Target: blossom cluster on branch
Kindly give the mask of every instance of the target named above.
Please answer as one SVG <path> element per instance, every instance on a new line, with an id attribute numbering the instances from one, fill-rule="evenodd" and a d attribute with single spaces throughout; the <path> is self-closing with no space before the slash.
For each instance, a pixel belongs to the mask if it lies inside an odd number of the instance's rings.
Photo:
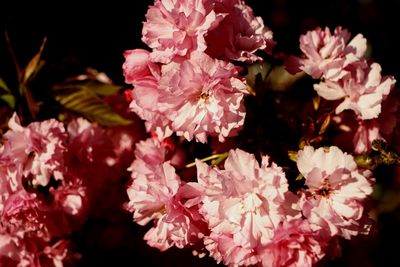
<path id="1" fill-rule="evenodd" d="M 310 30 L 299 38 L 299 55 L 274 54 L 273 33 L 243 0 L 156 0 L 147 12 L 142 32 L 142 41 L 150 48 L 125 51 L 122 69 L 128 89 L 117 88 L 105 75 L 95 72 L 67 79 L 53 87 L 54 99 L 66 110 L 57 117 L 20 123 L 24 109 L 17 109 L 10 119 L 0 149 L 0 266 L 69 266 L 79 261 L 79 251 L 74 251 L 72 234 L 80 232 L 91 218 L 113 218 L 110 209 L 117 209 L 130 215 L 130 220 L 148 230 L 143 237 L 149 246 L 165 251 L 171 248 L 188 249 L 200 258 L 209 257 L 228 266 L 312 266 L 341 255 L 341 243 L 358 237 L 372 235 L 376 230 L 376 216 L 371 195 L 379 180 L 377 167 L 400 164 L 397 120 L 400 105 L 394 77 L 382 74 L 381 66 L 367 57 L 367 41 L 361 33 L 353 37 L 349 31 L 341 27 Z M 31 117 L 36 118 L 34 98 L 26 88 L 32 71 L 26 71 L 21 98 L 26 100 Z M 30 65 L 39 66 L 35 58 Z"/>

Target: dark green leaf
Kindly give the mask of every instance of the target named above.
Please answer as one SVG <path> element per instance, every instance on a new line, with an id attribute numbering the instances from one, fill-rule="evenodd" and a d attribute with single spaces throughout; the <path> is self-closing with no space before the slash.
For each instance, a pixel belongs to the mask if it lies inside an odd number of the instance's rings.
<path id="1" fill-rule="evenodd" d="M 66 108 L 79 114 L 90 120 L 98 123 L 105 126 L 127 125 L 133 123 L 133 121 L 126 119 L 122 117 L 118 114 L 97 95 L 95 91 L 92 90 L 87 87 L 77 86 L 78 87 L 68 86 L 64 87 L 61 85 L 54 88 L 52 92 L 55 98 L 60 104 Z"/>

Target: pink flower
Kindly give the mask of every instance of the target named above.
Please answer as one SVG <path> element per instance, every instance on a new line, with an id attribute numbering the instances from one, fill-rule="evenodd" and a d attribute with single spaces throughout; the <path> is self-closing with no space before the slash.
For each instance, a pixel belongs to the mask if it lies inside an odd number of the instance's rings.
<path id="1" fill-rule="evenodd" d="M 20 166 L 16 166 L 11 158 L 3 152 L 5 147 L 3 145 L 0 149 L 0 177 L 3 177 L 0 180 L 0 211 L 4 209 L 4 204 L 12 193 L 23 189 L 22 179 L 20 177 Z"/>
<path id="2" fill-rule="evenodd" d="M 144 238 L 150 246 L 155 247 L 162 251 L 174 246 L 179 248 L 183 248 L 188 245 L 193 245 L 199 241 L 204 235 L 207 229 L 206 225 L 199 214 L 197 208 L 189 209 L 181 202 L 182 200 L 178 198 L 170 198 L 168 202 L 166 202 L 164 214 L 159 219 L 155 220 L 155 226 L 146 233 Z"/>
<path id="3" fill-rule="evenodd" d="M 340 147 L 343 151 L 353 152 L 356 154 L 370 153 L 372 146 L 372 142 L 376 139 L 382 139 L 382 136 L 380 132 L 380 126 L 379 119 L 366 120 L 362 120 L 359 116 L 351 112 L 343 112 L 338 115 L 333 117 L 333 121 L 335 122 L 337 127 L 339 131 L 338 135 L 334 139 L 334 143 Z"/>
<path id="4" fill-rule="evenodd" d="M 10 234 L 1 229 L 0 230 L 0 266 L 9 267 L 63 267 L 63 261 L 67 255 L 68 250 L 67 248 L 69 242 L 65 240 L 61 240 L 53 244 L 36 238 L 27 236 L 22 233 Z"/>
<path id="5" fill-rule="evenodd" d="M 312 266 L 324 256 L 324 251 L 328 240 L 319 240 L 315 232 L 313 232 L 307 220 L 299 218 L 291 221 L 283 221 L 278 227 L 275 232 L 275 234 L 270 244 L 260 250 L 259 252 L 262 256 L 262 266 L 291 267 L 301 267 Z"/>
<path id="6" fill-rule="evenodd" d="M 218 136 L 220 141 L 233 134 L 235 130 L 240 129 L 244 122 L 245 112 L 243 102 L 243 97 L 247 92 L 247 87 L 238 77 L 237 71 L 232 64 L 217 60 L 214 60 L 204 54 L 194 54 L 190 60 L 183 61 L 181 64 L 172 63 L 163 67 L 159 91 L 158 104 L 160 112 L 169 120 L 171 129 L 176 132 L 178 136 L 184 136 L 188 141 L 194 137 L 198 141 L 205 143 L 208 135 Z"/>
<path id="7" fill-rule="evenodd" d="M 269 158 L 265 156 L 260 166 L 252 155 L 238 149 L 230 151 L 229 156 L 225 162 L 225 170 L 213 169 L 197 160 L 198 179 L 200 185 L 203 189 L 202 205 L 200 211 L 209 225 L 211 233 L 205 240 L 206 247 L 217 261 L 222 261 L 228 265 L 246 265 L 255 264 L 260 260 L 257 249 L 270 243 L 276 228 L 286 215 L 281 207 L 285 201 L 285 195 L 288 189 L 288 185 L 282 169 L 273 163 L 269 165 Z"/>
<path id="8" fill-rule="evenodd" d="M 223 18 L 223 14 L 216 14 L 214 10 L 212 1 L 204 0 L 156 0 L 154 6 L 150 7 L 146 15 L 146 21 L 144 24 L 142 34 L 143 34 L 142 41 L 154 50 L 151 55 L 152 61 L 164 63 L 168 63 L 172 60 L 178 60 L 175 58 L 188 58 L 193 51 L 203 51 L 207 48 L 203 37 L 208 31 L 217 25 L 219 21 Z"/>
<path id="9" fill-rule="evenodd" d="M 386 98 L 382 104 L 382 112 L 380 113 L 378 118 L 369 120 L 363 120 L 357 115 L 352 112 L 343 112 L 333 117 L 333 120 L 336 124 L 338 130 L 338 134 L 334 139 L 334 143 L 340 147 L 345 151 L 352 152 L 356 154 L 362 154 L 371 152 L 372 146 L 372 142 L 377 139 L 383 139 L 390 143 L 396 139 L 395 134 L 395 128 L 397 124 L 397 114 L 400 102 L 398 100 L 394 95 L 391 95 Z"/>
<path id="10" fill-rule="evenodd" d="M 126 205 L 126 208 L 133 213 L 133 220 L 140 225 L 144 225 L 155 219 L 154 226 L 145 234 L 145 239 L 150 246 L 155 247 L 163 251 L 173 246 L 181 248 L 189 244 L 193 244 L 201 238 L 206 228 L 205 224 L 198 212 L 197 207 L 192 207 L 184 205 L 186 201 L 184 194 L 180 193 L 183 183 L 176 174 L 174 168 L 171 164 L 180 163 L 179 159 L 176 158 L 174 145 L 168 139 L 161 142 L 156 138 L 148 138 L 147 140 L 140 142 L 136 145 L 135 155 L 136 157 L 129 169 L 131 172 L 132 181 L 127 190 L 129 201 Z"/>
<path id="11" fill-rule="evenodd" d="M 140 88 L 156 88 L 160 74 L 160 68 L 157 63 L 153 63 L 150 59 L 150 52 L 142 49 L 136 49 L 130 50 L 124 52 L 125 61 L 123 65 L 123 71 L 125 78 L 125 82 L 133 85 Z"/>
<path id="12" fill-rule="evenodd" d="M 135 88 L 132 92 L 132 100 L 129 107 L 134 112 L 142 119 L 146 121 L 145 124 L 147 131 L 155 133 L 162 139 L 172 134 L 171 130 L 168 127 L 168 119 L 161 113 L 159 111 L 154 103 L 157 103 L 160 93 L 158 86 L 161 73 L 160 66 L 150 60 L 150 53 L 141 49 L 137 49 L 133 50 L 127 51 L 124 54 L 126 59 L 123 65 L 123 69 L 126 83 L 132 84 Z"/>
<path id="13" fill-rule="evenodd" d="M 221 59 L 241 61 L 248 61 L 250 62 L 263 59 L 254 53 L 260 50 L 271 53 L 275 43 L 273 40 L 273 33 L 269 28 L 265 26 L 261 17 L 255 17 L 251 8 L 242 0 L 219 0 L 215 2 L 215 11 L 218 14 L 226 14 L 223 20 L 215 28 L 210 30 L 205 38 L 207 45 L 206 53 L 212 57 Z"/>
<path id="14" fill-rule="evenodd" d="M 136 176 L 127 190 L 130 201 L 127 205 L 128 210 L 134 213 L 134 221 L 143 226 L 155 218 L 155 226 L 148 231 L 144 238 L 150 246 L 155 247 L 163 251 L 173 246 L 180 248 L 196 242 L 203 236 L 202 232 L 205 228 L 204 223 L 198 215 L 196 210 L 192 210 L 184 206 L 177 194 L 182 183 L 179 178 L 175 173 L 175 170 L 168 161 L 159 165 L 155 166 L 154 172 L 150 175 Z"/>
<path id="15" fill-rule="evenodd" d="M 1 214 L 1 219 L 4 225 L 9 231 L 14 233 L 20 231 L 32 234 L 44 240 L 49 240 L 53 237 L 57 237 L 70 232 L 71 231 L 70 226 L 62 210 L 54 203 L 49 204 L 39 199 L 39 197 L 35 194 L 24 191 L 20 191 L 10 196 L 4 206 L 4 208 Z"/>
<path id="16" fill-rule="evenodd" d="M 370 172 L 359 170 L 352 156 L 342 152 L 340 149 L 334 146 L 327 148 L 320 148 L 316 150 L 310 146 L 306 146 L 303 150 L 299 151 L 297 165 L 300 172 L 305 178 L 305 185 L 309 188 L 300 194 L 300 205 L 303 214 L 310 223 L 314 230 L 322 230 L 332 237 L 337 234 L 349 239 L 353 235 L 357 235 L 363 226 L 360 222 L 364 214 L 364 208 L 363 203 L 372 191 L 372 187 L 368 179 L 371 174 Z"/>
<path id="17" fill-rule="evenodd" d="M 167 162 L 166 163 L 162 163 L 154 168 L 149 175 L 135 175 L 132 182 L 127 191 L 130 200 L 127 206 L 128 210 L 134 213 L 134 221 L 140 225 L 144 225 L 156 218 L 160 218 L 165 212 L 165 206 L 169 201 L 177 192 L 181 182 L 179 178 L 175 173 L 175 169 Z"/>
<path id="18" fill-rule="evenodd" d="M 348 76 L 337 82 L 327 80 L 327 81 L 314 85 L 314 88 L 320 96 L 328 100 L 338 100 L 344 98 L 344 100 L 337 106 L 336 111 L 337 114 L 347 109 L 352 110 L 364 120 L 377 118 L 381 111 L 381 104 L 382 102 L 390 92 L 396 81 L 393 77 L 389 76 L 382 77 L 380 64 L 372 63 L 371 65 L 365 68 L 357 68 L 353 71 L 351 76 Z"/>
<path id="19" fill-rule="evenodd" d="M 76 118 L 68 124 L 69 141 L 66 162 L 68 169 L 67 175 L 64 183 L 53 192 L 58 197 L 57 199 L 65 212 L 72 221 L 74 225 L 79 225 L 88 212 L 93 216 L 110 218 L 110 216 L 115 216 L 115 208 L 120 206 L 125 200 L 123 181 L 128 174 L 126 170 L 132 162 L 134 156 L 133 152 L 136 141 L 143 135 L 141 127 L 122 126 L 103 128 L 82 118 Z"/>
<path id="20" fill-rule="evenodd" d="M 349 72 L 346 68 L 354 64 L 364 64 L 361 62 L 367 48 L 367 43 L 365 38 L 360 33 L 356 36 L 348 43 L 350 39 L 350 34 L 347 30 L 340 27 L 335 28 L 333 35 L 327 26 L 324 31 L 320 28 L 310 31 L 300 37 L 300 48 L 306 57 L 302 58 L 292 58 L 288 63 L 288 68 L 290 72 L 295 73 L 302 70 L 316 79 L 323 77 L 326 79 L 336 81 L 344 77 Z"/>
<path id="21" fill-rule="evenodd" d="M 89 201 L 87 194 L 87 188 L 83 184 L 82 180 L 79 179 L 70 175 L 64 182 L 64 183 L 56 188 L 51 188 L 50 191 L 53 197 L 55 202 L 60 208 L 69 218 L 71 223 L 76 221 L 76 228 L 82 225 L 83 222 L 86 218 Z"/>
<path id="22" fill-rule="evenodd" d="M 56 180 L 62 180 L 64 169 L 64 153 L 66 150 L 65 143 L 67 138 L 63 124 L 53 119 L 41 122 L 34 122 L 25 127 L 21 126 L 19 120 L 15 114 L 9 121 L 10 130 L 4 134 L 5 141 L 3 155 L 9 158 L 12 163 L 20 171 L 18 179 L 29 180 L 34 185 L 46 186 L 52 177 Z"/>

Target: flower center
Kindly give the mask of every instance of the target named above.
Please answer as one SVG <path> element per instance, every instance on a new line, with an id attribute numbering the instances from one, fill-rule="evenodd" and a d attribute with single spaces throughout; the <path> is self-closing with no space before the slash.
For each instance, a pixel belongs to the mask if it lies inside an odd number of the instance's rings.
<path id="1" fill-rule="evenodd" d="M 210 98 L 210 95 L 208 91 L 204 92 L 202 92 L 199 97 L 199 99 L 201 99 L 205 101 L 208 100 L 209 96 Z"/>
<path id="2" fill-rule="evenodd" d="M 325 178 L 321 186 L 315 192 L 316 194 L 326 198 L 330 196 L 330 195 L 333 191 L 330 184 L 329 180 L 326 178 Z"/>

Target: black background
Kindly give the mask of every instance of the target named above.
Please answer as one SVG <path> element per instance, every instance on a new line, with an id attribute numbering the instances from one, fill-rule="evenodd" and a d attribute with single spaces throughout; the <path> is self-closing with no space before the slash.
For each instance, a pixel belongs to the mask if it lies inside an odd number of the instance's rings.
<path id="1" fill-rule="evenodd" d="M 23 65 L 38 48 L 43 37 L 47 35 L 46 59 L 56 63 L 65 57 L 72 56 L 78 57 L 82 64 L 86 64 L 105 72 L 118 82 L 122 82 L 121 65 L 123 61 L 122 52 L 129 49 L 146 46 L 140 41 L 142 24 L 147 8 L 153 1 L 149 0 L 131 1 L 79 2 L 71 1 L 37 1 L 4 3 L 0 4 L 0 16 L 2 28 L 7 29 L 18 57 Z M 287 52 L 297 52 L 299 35 L 318 26 L 332 28 L 339 25 L 349 29 L 353 34 L 361 33 L 365 35 L 369 41 L 372 49 L 372 58 L 383 66 L 383 73 L 397 76 L 400 72 L 400 61 L 398 18 L 400 10 L 400 0 L 305 0 L 301 1 L 277 0 L 268 1 L 260 0 L 248 0 L 247 2 L 254 10 L 274 32 L 274 38 L 278 43 L 277 50 Z M 7 57 L 2 49 L 0 56 L 2 61 Z M 6 45 L 2 37 L 1 46 Z"/>

